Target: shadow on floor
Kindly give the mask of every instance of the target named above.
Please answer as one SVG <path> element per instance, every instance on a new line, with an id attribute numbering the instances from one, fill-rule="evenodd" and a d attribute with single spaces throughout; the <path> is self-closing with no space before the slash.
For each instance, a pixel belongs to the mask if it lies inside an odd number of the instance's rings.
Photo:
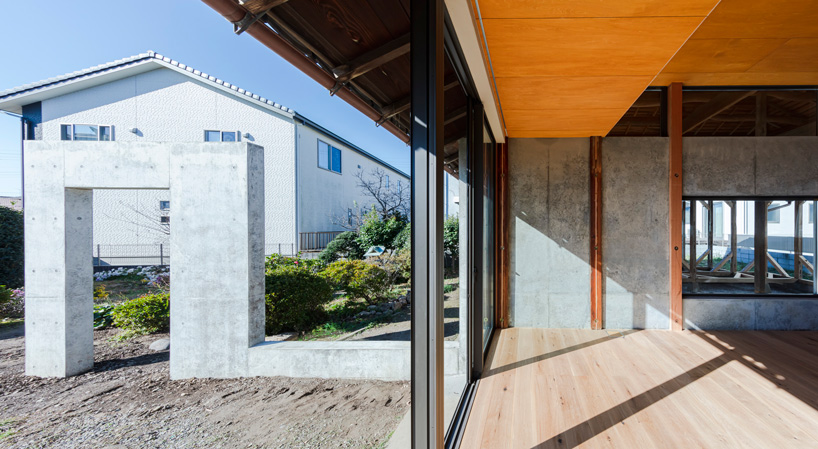
<path id="1" fill-rule="evenodd" d="M 637 329 L 632 329 L 610 334 L 608 336 L 571 346 L 534 357 L 518 361 L 510 364 L 487 370 L 481 378 L 484 378 L 499 374 L 561 355 L 619 338 L 641 331 Z M 491 362 L 496 352 L 495 344 L 493 343 L 485 366 L 491 366 Z"/>
<path id="2" fill-rule="evenodd" d="M 133 357 L 120 359 L 112 359 L 94 363 L 93 372 L 99 372 L 114 371 L 120 369 L 135 366 L 147 365 L 169 361 L 169 351 L 163 351 L 152 354 L 145 354 Z"/>

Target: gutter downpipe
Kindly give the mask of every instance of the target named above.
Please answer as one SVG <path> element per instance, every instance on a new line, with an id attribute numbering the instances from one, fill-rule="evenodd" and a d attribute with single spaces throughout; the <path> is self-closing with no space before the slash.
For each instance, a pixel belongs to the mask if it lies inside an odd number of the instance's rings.
<path id="1" fill-rule="evenodd" d="M 250 35 L 328 90 L 332 89 L 336 84 L 335 78 L 310 61 L 302 54 L 268 27 L 257 21 L 245 30 Z M 244 18 L 249 13 L 232 0 L 201 0 L 220 14 L 227 20 L 234 24 Z M 343 87 L 334 94 L 339 97 L 377 123 L 383 116 L 371 106 L 355 95 L 347 87 Z M 385 121 L 381 126 L 386 129 L 405 143 L 409 142 L 409 136 L 389 121 Z"/>

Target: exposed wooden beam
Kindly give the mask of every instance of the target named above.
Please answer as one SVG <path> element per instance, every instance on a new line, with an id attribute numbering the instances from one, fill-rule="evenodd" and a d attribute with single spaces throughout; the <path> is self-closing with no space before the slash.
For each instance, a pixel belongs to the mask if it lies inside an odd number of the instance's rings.
<path id="1" fill-rule="evenodd" d="M 683 132 L 682 109 L 682 83 L 671 83 L 668 89 L 668 109 L 667 113 L 670 150 L 669 165 L 669 194 L 670 270 L 670 302 L 671 328 L 678 331 L 683 329 L 682 274 L 683 248 L 683 233 L 682 224 L 684 216 L 682 197 L 682 138 Z M 691 266 L 691 273 L 695 273 L 694 268 Z M 695 256 L 691 255 L 691 259 Z"/>
<path id="2" fill-rule="evenodd" d="M 816 123 L 808 123 L 801 126 L 779 134 L 777 135 L 781 136 L 816 136 Z"/>
<path id="3" fill-rule="evenodd" d="M 700 106 L 696 109 L 683 120 L 682 127 L 683 134 L 688 132 L 718 114 L 728 109 L 737 103 L 751 95 L 755 94 L 755 91 L 744 91 L 740 92 L 724 92 L 717 95 L 710 101 Z"/>
<path id="4" fill-rule="evenodd" d="M 346 64 L 334 68 L 333 72 L 337 78 L 339 83 L 344 83 L 366 73 L 371 70 L 410 52 L 410 36 L 408 33 L 377 48 L 363 54 Z"/>
<path id="5" fill-rule="evenodd" d="M 767 283 L 767 255 L 768 247 L 767 242 L 768 206 L 768 202 L 764 200 L 755 200 L 754 221 L 754 256 L 755 268 L 754 277 L 755 293 L 758 294 L 768 293 L 769 286 Z"/>
<path id="6" fill-rule="evenodd" d="M 792 101 L 806 103 L 810 103 L 815 101 L 815 94 L 811 91 L 768 91 L 767 94 L 770 97 L 785 101 Z"/>
<path id="7" fill-rule="evenodd" d="M 768 121 L 767 112 L 767 96 L 766 92 L 758 92 L 756 95 L 756 105 L 755 128 L 755 136 L 767 136 L 767 125 Z"/>
<path id="8" fill-rule="evenodd" d="M 287 2 L 289 0 L 239 0 L 239 3 L 247 10 L 252 14 L 256 14 L 261 13 Z"/>
<path id="9" fill-rule="evenodd" d="M 449 111 L 444 114 L 445 120 L 443 125 L 448 125 L 466 116 L 467 114 L 467 106 L 462 107 L 457 109 L 453 111 Z"/>
<path id="10" fill-rule="evenodd" d="M 595 136 L 590 138 L 590 242 L 590 262 L 591 272 L 590 295 L 591 329 L 598 330 L 603 328 L 602 295 L 603 272 L 602 261 L 602 231 L 601 227 L 602 219 L 602 172 L 601 157 L 602 137 Z"/>

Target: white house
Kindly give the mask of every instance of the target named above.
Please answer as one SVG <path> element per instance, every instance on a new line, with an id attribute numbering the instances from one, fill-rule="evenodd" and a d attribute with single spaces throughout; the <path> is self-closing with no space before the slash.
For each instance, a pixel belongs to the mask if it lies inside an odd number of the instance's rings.
<path id="1" fill-rule="evenodd" d="M 194 142 L 207 141 L 248 141 L 264 147 L 265 185 L 265 233 L 266 253 L 290 253 L 324 246 L 342 227 L 338 221 L 350 218 L 373 201 L 359 189 L 356 174 L 362 171 L 367 177 L 375 170 L 381 170 L 390 189 L 409 189 L 409 178 L 407 174 L 284 106 L 154 52 L 143 54 L 0 92 L 0 109 L 21 115 L 26 123 L 23 140 L 73 140 L 78 145 L 93 145 L 94 141 Z M 158 256 L 161 247 L 163 259 L 167 257 L 167 233 L 173 214 L 167 190 L 99 190 L 94 192 L 94 255 L 99 254 L 106 263 L 155 263 L 155 257 L 145 261 L 131 256 Z M 111 256 L 129 256 L 129 259 L 110 259 Z"/>

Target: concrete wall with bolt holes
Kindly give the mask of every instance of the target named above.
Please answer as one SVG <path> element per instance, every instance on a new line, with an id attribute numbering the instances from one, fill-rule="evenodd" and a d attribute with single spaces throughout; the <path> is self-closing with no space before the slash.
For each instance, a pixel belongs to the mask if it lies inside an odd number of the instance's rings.
<path id="1" fill-rule="evenodd" d="M 589 139 L 584 138 L 568 139 L 509 139 L 510 256 L 510 305 L 511 325 L 519 327 L 574 328 L 590 328 L 590 283 L 589 248 L 590 242 L 589 211 Z"/>
<path id="2" fill-rule="evenodd" d="M 75 375 L 93 367 L 93 298 L 92 268 L 88 250 L 92 242 L 93 189 L 170 189 L 178 217 L 171 231 L 171 245 L 177 256 L 171 289 L 171 377 L 233 377 L 247 374 L 248 347 L 264 340 L 264 271 L 263 260 L 264 232 L 264 148 L 249 143 L 191 143 L 185 144 L 122 142 L 29 142 L 25 149 L 26 234 L 26 374 L 46 377 Z"/>

